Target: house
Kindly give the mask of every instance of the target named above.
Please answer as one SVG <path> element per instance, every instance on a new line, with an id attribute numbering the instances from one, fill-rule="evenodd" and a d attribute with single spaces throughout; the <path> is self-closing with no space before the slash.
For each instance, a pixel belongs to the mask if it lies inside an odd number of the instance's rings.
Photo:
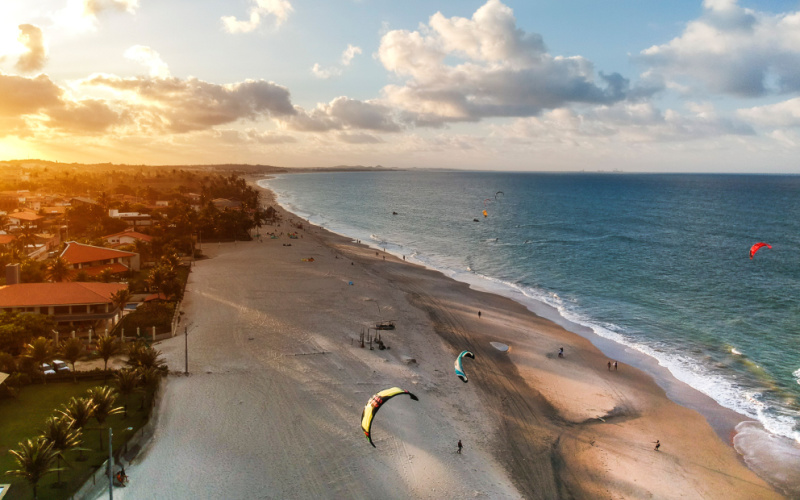
<path id="1" fill-rule="evenodd" d="M 130 226 L 136 227 L 139 226 L 150 226 L 152 222 L 150 214 L 142 214 L 138 212 L 120 212 L 114 208 L 109 211 L 109 217 L 120 219 L 124 221 Z"/>
<path id="2" fill-rule="evenodd" d="M 109 327 L 114 325 L 121 312 L 113 303 L 112 295 L 129 287 L 123 283 L 75 282 L 63 282 L 59 283 L 25 283 L 0 286 L 0 311 L 52 315 L 57 323 L 78 326 L 97 327 L 98 323 Z"/>
<path id="3" fill-rule="evenodd" d="M 0 248 L 2 248 L 6 245 L 8 245 L 12 243 L 16 238 L 14 235 L 6 234 L 0 234 Z"/>
<path id="4" fill-rule="evenodd" d="M 129 230 L 101 237 L 108 243 L 112 245 L 134 244 L 138 241 L 141 241 L 149 243 L 152 241 L 153 237 L 149 235 L 135 231 L 132 229 L 127 229 Z"/>
<path id="5" fill-rule="evenodd" d="M 111 270 L 111 275 L 121 275 L 130 271 L 138 271 L 140 267 L 140 257 L 138 253 L 128 252 L 78 243 L 71 240 L 62 252 L 60 256 L 71 265 L 73 276 L 79 272 L 84 271 L 90 276 L 97 276 L 107 269 Z"/>
<path id="6" fill-rule="evenodd" d="M 12 226 L 24 226 L 39 227 L 40 223 L 44 218 L 32 212 L 22 211 L 18 212 L 14 212 L 7 215 L 9 222 Z"/>

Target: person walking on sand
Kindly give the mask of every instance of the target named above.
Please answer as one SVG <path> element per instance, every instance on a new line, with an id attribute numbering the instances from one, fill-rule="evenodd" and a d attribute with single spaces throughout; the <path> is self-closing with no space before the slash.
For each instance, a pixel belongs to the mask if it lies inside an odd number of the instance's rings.
<path id="1" fill-rule="evenodd" d="M 615 361 L 613 365 L 614 367 L 614 371 L 617 371 L 617 361 Z"/>
<path id="2" fill-rule="evenodd" d="M 559 350 L 558 356 L 559 358 L 563 358 L 564 357 L 563 353 L 564 351 L 563 347 L 560 347 Z"/>
<path id="3" fill-rule="evenodd" d="M 478 317 L 481 318 L 481 312 L 479 309 L 478 313 Z"/>
<path id="4" fill-rule="evenodd" d="M 654 451 L 659 451 L 660 446 L 660 442 L 658 439 L 655 443 Z"/>
<path id="5" fill-rule="evenodd" d="M 458 445 L 458 449 L 457 453 L 461 454 L 462 452 L 462 448 L 463 446 L 461 441 L 459 438 L 458 442 L 457 447 Z"/>
<path id="6" fill-rule="evenodd" d="M 609 360 L 607 364 L 608 368 L 608 371 L 611 371 L 611 363 Z"/>

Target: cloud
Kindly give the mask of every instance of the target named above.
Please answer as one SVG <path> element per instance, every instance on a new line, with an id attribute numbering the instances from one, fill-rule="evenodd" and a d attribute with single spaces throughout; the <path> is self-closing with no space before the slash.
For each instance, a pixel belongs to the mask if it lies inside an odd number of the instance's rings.
<path id="1" fill-rule="evenodd" d="M 19 71 L 26 72 L 30 72 L 39 70 L 43 68 L 46 58 L 46 50 L 41 29 L 36 26 L 28 24 L 19 25 L 20 34 L 18 39 L 25 47 L 27 51 L 20 56 L 15 66 Z"/>
<path id="2" fill-rule="evenodd" d="M 149 69 L 149 73 L 150 77 L 165 78 L 170 77 L 170 73 L 167 64 L 163 62 L 158 52 L 149 47 L 140 45 L 136 45 L 129 48 L 124 55 L 127 58 L 140 63 Z"/>
<path id="3" fill-rule="evenodd" d="M 229 33 L 245 33 L 250 32 L 259 27 L 264 17 L 270 16 L 274 16 L 276 21 L 276 25 L 279 26 L 288 19 L 289 14 L 294 10 L 291 4 L 288 0 L 251 0 L 254 5 L 250 8 L 248 20 L 241 21 L 232 16 L 223 16 L 221 19 L 225 30 Z"/>
<path id="4" fill-rule="evenodd" d="M 342 133 L 336 134 L 339 141 L 349 144 L 377 144 L 385 142 L 377 137 L 373 135 L 364 133 Z"/>
<path id="5" fill-rule="evenodd" d="M 517 27 L 512 10 L 498 0 L 490 0 L 475 12 L 471 19 L 457 17 L 447 18 L 437 12 L 417 31 L 393 30 L 382 36 L 378 57 L 386 69 L 407 80 L 404 84 L 387 86 L 382 90 L 385 102 L 403 109 L 405 117 L 419 126 L 436 126 L 447 122 L 476 121 L 488 117 L 508 117 L 535 116 L 543 111 L 577 103 L 610 104 L 625 99 L 630 91 L 628 80 L 616 73 L 608 74 L 600 73 L 596 82 L 593 64 L 583 57 L 552 56 L 548 52 L 540 35 L 526 33 Z"/>
<path id="6" fill-rule="evenodd" d="M 117 105 L 126 109 L 141 129 L 179 133 L 207 129 L 220 125 L 246 119 L 253 120 L 263 117 L 279 117 L 290 116 L 296 113 L 291 101 L 289 91 L 284 87 L 262 80 L 249 80 L 233 84 L 219 85 L 192 78 L 184 80 L 173 78 L 122 78 L 111 75 L 95 75 L 80 82 L 81 87 L 109 90 L 121 94 Z"/>
<path id="7" fill-rule="evenodd" d="M 800 127 L 800 98 L 794 98 L 779 103 L 739 110 L 738 115 L 742 118 L 756 125 L 768 128 L 789 128 Z"/>
<path id="8" fill-rule="evenodd" d="M 770 94 L 800 91 L 800 12 L 774 15 L 740 7 L 735 0 L 704 0 L 702 17 L 689 23 L 680 36 L 665 44 L 653 46 L 641 52 L 636 59 L 662 75 L 669 85 L 684 86 L 690 91 L 708 90 L 743 97 L 755 97 Z"/>
<path id="9" fill-rule="evenodd" d="M 105 10 L 112 10 L 121 11 L 133 14 L 139 6 L 139 0 L 76 0 L 83 5 L 83 14 L 88 17 L 93 17 Z"/>
<path id="10" fill-rule="evenodd" d="M 127 113 L 119 113 L 114 111 L 104 101 L 89 99 L 80 101 L 67 103 L 63 106 L 55 108 L 49 111 L 50 121 L 49 125 L 73 133 L 98 133 L 106 131 L 113 126 L 120 125 L 126 122 Z"/>
<path id="11" fill-rule="evenodd" d="M 309 112 L 299 110 L 297 114 L 284 120 L 286 124 L 290 129 L 309 132 L 322 132 L 332 130 L 371 130 L 381 132 L 399 132 L 401 128 L 394 116 L 394 112 L 391 108 L 377 102 L 361 101 L 343 97 L 338 97 L 327 104 L 321 104 Z"/>
<path id="12" fill-rule="evenodd" d="M 328 79 L 332 77 L 341 75 L 343 71 L 342 67 L 333 66 L 329 68 L 323 68 L 319 63 L 315 63 L 311 70 L 314 76 L 321 79 Z M 361 47 L 353 46 L 352 44 L 348 44 L 348 46 L 342 54 L 341 59 L 341 66 L 349 66 L 356 55 L 362 53 Z"/>
<path id="13" fill-rule="evenodd" d="M 361 48 L 357 46 L 353 46 L 352 44 L 348 44 L 348 46 L 342 54 L 341 61 L 344 66 L 349 66 L 356 55 L 361 54 L 362 52 Z"/>
<path id="14" fill-rule="evenodd" d="M 510 139 L 539 142 L 579 144 L 588 145 L 612 141 L 622 143 L 658 143 L 693 142 L 729 136 L 751 136 L 755 133 L 751 127 L 743 121 L 718 116 L 710 103 L 689 103 L 685 112 L 673 110 L 660 111 L 651 103 L 635 103 L 625 102 L 607 106 L 597 106 L 580 113 L 566 108 L 548 111 L 537 117 L 520 119 L 505 127 L 496 127 L 499 134 Z"/>
<path id="15" fill-rule="evenodd" d="M 0 72 L 0 117 L 16 117 L 24 115 L 37 113 L 45 109 L 61 106 L 63 91 L 45 75 L 40 75 L 34 78 L 28 78 L 12 75 L 5 75 Z"/>

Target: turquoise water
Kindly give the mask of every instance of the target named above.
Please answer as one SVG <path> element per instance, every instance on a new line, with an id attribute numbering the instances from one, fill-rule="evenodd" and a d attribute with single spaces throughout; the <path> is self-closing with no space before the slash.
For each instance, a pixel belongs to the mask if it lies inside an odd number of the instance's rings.
<path id="1" fill-rule="evenodd" d="M 800 441 L 800 176 L 576 174 L 405 171 L 395 172 L 323 173 L 287 175 L 261 183 L 277 192 L 279 203 L 311 222 L 439 270 L 452 277 L 522 301 L 541 301 L 557 309 L 563 317 L 592 329 L 597 334 L 650 355 L 675 376 L 725 406 L 762 423 L 772 433 Z M 749 259 L 749 248 L 758 241 L 771 243 Z"/>

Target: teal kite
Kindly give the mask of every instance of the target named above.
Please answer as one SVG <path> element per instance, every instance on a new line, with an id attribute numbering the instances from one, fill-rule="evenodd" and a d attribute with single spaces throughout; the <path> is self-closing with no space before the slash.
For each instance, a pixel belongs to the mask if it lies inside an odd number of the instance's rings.
<path id="1" fill-rule="evenodd" d="M 465 351 L 461 352 L 457 358 L 455 362 L 455 373 L 464 383 L 468 382 L 467 376 L 463 370 L 462 364 L 462 360 L 464 356 L 474 359 L 475 357 L 473 353 L 465 350 Z"/>

